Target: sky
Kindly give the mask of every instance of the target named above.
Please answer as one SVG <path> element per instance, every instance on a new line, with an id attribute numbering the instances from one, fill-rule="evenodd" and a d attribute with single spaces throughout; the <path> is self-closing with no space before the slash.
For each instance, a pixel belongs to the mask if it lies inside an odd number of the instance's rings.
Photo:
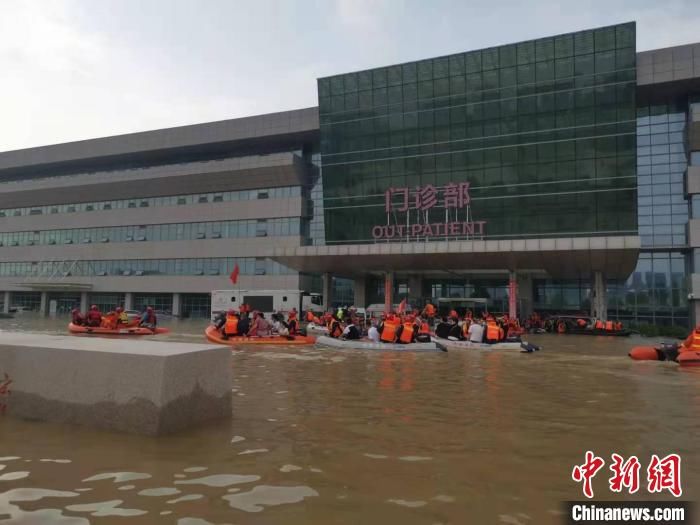
<path id="1" fill-rule="evenodd" d="M 253 115 L 317 105 L 316 78 L 330 75 L 415 60 L 628 21 L 637 21 L 637 49 L 643 50 L 700 42 L 700 0 L 329 0 L 0 0 L 0 151 Z"/>

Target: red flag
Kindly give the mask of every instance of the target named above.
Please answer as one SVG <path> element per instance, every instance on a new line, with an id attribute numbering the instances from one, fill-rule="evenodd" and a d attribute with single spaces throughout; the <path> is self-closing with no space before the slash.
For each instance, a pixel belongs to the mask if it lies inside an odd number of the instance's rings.
<path id="1" fill-rule="evenodd" d="M 230 275 L 230 279 L 234 285 L 237 283 L 238 278 L 240 271 L 237 262 L 233 270 Z"/>
<path id="2" fill-rule="evenodd" d="M 405 297 L 400 303 L 397 310 L 397 313 L 400 314 L 404 313 L 406 309 L 407 303 Z"/>

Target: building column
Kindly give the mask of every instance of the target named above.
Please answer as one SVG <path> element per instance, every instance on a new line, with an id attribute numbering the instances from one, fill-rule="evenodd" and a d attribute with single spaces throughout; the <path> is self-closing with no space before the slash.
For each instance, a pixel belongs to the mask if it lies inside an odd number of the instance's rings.
<path id="1" fill-rule="evenodd" d="M 596 319 L 606 321 L 607 319 L 607 308 L 606 285 L 604 276 L 601 271 L 595 271 L 593 277 L 591 296 L 591 316 Z"/>
<path id="2" fill-rule="evenodd" d="M 323 302 L 324 312 L 326 312 L 332 308 L 332 304 L 333 298 L 332 299 L 333 283 L 332 274 L 328 273 L 324 273 L 322 279 L 322 287 Z"/>
<path id="3" fill-rule="evenodd" d="M 517 278 L 519 309 L 519 314 L 521 319 L 527 319 L 533 312 L 533 282 L 531 274 L 519 274 Z"/>
<path id="4" fill-rule="evenodd" d="M 509 284 L 508 289 L 509 303 L 508 312 L 509 318 L 513 319 L 517 318 L 517 299 L 518 301 L 517 292 L 517 276 L 515 271 L 509 271 Z"/>
<path id="5" fill-rule="evenodd" d="M 46 316 L 48 313 L 48 292 L 41 292 L 40 303 L 40 307 L 39 311 L 41 315 Z"/>
<path id="6" fill-rule="evenodd" d="M 5 290 L 4 294 L 3 313 L 9 313 L 10 303 L 10 292 Z"/>
<path id="7" fill-rule="evenodd" d="M 124 296 L 124 304 L 123 306 L 124 310 L 132 310 L 133 308 L 133 293 L 131 292 L 126 292 Z"/>
<path id="8" fill-rule="evenodd" d="M 394 272 L 386 272 L 385 277 L 385 312 L 391 312 L 393 309 L 393 294 Z"/>
<path id="9" fill-rule="evenodd" d="M 81 292 L 80 299 L 80 308 L 81 312 L 87 312 L 89 306 L 88 303 L 88 293 L 86 292 Z"/>
<path id="10" fill-rule="evenodd" d="M 418 301 L 422 299 L 422 275 L 410 275 L 408 280 L 409 294 L 409 298 Z M 414 304 L 414 301 L 409 300 L 408 302 L 415 308 L 419 306 L 418 304 Z"/>
<path id="11" fill-rule="evenodd" d="M 176 317 L 180 317 L 181 315 L 181 294 L 179 293 L 173 293 L 172 304 L 172 315 Z"/>
<path id="12" fill-rule="evenodd" d="M 353 282 L 354 306 L 358 308 L 364 308 L 367 306 L 366 301 L 366 280 L 364 276 L 360 277 L 356 277 Z"/>

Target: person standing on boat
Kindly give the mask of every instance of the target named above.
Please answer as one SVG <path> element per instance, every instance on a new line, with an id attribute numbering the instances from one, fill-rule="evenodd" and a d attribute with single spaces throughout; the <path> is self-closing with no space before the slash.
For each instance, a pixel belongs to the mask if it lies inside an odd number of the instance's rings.
<path id="1" fill-rule="evenodd" d="M 435 307 L 432 303 L 428 302 L 425 306 L 421 314 L 425 318 L 430 326 L 434 326 L 435 317 L 437 312 Z"/>
<path id="2" fill-rule="evenodd" d="M 288 315 L 287 327 L 288 331 L 288 335 L 293 336 L 297 335 L 298 329 L 297 311 L 296 308 L 292 308 Z"/>

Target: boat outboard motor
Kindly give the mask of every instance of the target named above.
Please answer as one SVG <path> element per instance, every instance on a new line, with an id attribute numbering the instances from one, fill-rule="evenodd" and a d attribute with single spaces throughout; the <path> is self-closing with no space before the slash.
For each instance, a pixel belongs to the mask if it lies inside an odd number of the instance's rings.
<path id="1" fill-rule="evenodd" d="M 663 342 L 657 349 L 657 353 L 658 352 L 663 355 L 664 359 L 670 361 L 676 361 L 679 354 L 679 345 L 676 343 L 667 343 Z"/>
<path id="2" fill-rule="evenodd" d="M 521 348 L 522 348 L 521 352 L 526 353 L 531 353 L 535 351 L 539 351 L 540 347 L 531 343 L 522 342 L 521 344 Z"/>

